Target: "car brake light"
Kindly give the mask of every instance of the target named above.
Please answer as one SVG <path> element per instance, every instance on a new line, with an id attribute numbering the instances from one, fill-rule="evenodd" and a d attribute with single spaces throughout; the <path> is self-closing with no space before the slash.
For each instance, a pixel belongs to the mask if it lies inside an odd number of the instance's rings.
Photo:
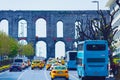
<path id="1" fill-rule="evenodd" d="M 65 71 L 65 73 L 68 73 L 68 71 Z"/>
<path id="2" fill-rule="evenodd" d="M 53 71 L 53 73 L 56 73 L 56 71 Z"/>

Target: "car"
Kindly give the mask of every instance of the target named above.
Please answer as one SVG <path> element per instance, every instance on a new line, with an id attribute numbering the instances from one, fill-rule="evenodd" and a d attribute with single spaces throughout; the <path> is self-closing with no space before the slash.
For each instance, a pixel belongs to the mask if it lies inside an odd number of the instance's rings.
<path id="1" fill-rule="evenodd" d="M 55 63 L 51 65 L 50 70 L 52 70 L 54 66 L 58 66 L 63 64 L 57 63 Z"/>
<path id="2" fill-rule="evenodd" d="M 24 60 L 25 59 L 20 58 L 16 58 L 15 60 L 14 58 L 13 64 L 14 62 L 17 63 L 21 64 L 23 70 L 24 69 L 26 68 L 26 64 Z"/>
<path id="3" fill-rule="evenodd" d="M 23 67 L 21 63 L 17 62 L 15 62 L 10 66 L 9 70 L 10 72 L 13 71 L 22 71 Z"/>
<path id="4" fill-rule="evenodd" d="M 59 63 L 63 65 L 65 65 L 65 60 L 63 59 L 59 59 L 58 62 Z"/>
<path id="5" fill-rule="evenodd" d="M 52 64 L 51 62 L 47 62 L 46 66 L 46 70 L 50 69 L 50 68 Z"/>
<path id="6" fill-rule="evenodd" d="M 57 60 L 53 58 L 51 58 L 47 61 L 46 66 L 46 70 L 49 70 L 52 64 L 58 63 L 57 62 Z"/>
<path id="7" fill-rule="evenodd" d="M 42 69 L 44 66 L 44 62 L 39 60 L 33 60 L 31 66 L 32 71 L 34 68 L 38 68 Z"/>
<path id="8" fill-rule="evenodd" d="M 69 80 L 69 76 L 67 67 L 62 65 L 58 66 L 54 66 L 50 73 L 51 79 L 52 80 L 53 80 L 58 77 L 62 77 L 66 79 L 67 80 Z"/>

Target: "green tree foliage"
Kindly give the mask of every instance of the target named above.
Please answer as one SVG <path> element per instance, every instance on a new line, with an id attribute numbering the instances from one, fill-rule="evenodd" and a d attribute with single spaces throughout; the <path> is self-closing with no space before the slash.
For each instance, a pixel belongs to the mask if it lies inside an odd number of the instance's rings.
<path id="1" fill-rule="evenodd" d="M 20 55 L 24 55 L 28 57 L 31 56 L 35 55 L 34 54 L 34 49 L 32 44 L 30 43 L 26 45 L 20 45 L 19 50 Z"/>
<path id="2" fill-rule="evenodd" d="M 10 37 L 4 33 L 2 32 L 0 32 L 0 55 L 2 56 L 6 56 L 13 57 L 17 55 L 18 48 L 18 44 L 16 40 Z"/>
<path id="3" fill-rule="evenodd" d="M 32 44 L 30 42 L 29 44 L 25 45 L 23 50 L 25 54 L 25 55 L 29 57 L 29 56 L 33 56 L 34 54 L 34 49 Z"/>
<path id="4" fill-rule="evenodd" d="M 8 53 L 10 53 L 9 38 L 5 33 L 1 32 L 0 33 L 0 55 L 3 56 L 8 55 Z"/>
<path id="5" fill-rule="evenodd" d="M 10 37 L 9 40 L 10 52 L 8 56 L 11 57 L 13 57 L 17 55 L 18 53 L 18 48 L 19 48 L 17 40 L 14 39 Z"/>

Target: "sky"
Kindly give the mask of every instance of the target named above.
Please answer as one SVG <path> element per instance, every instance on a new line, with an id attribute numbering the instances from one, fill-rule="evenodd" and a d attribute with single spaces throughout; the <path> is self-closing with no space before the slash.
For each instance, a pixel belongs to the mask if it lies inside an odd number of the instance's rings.
<path id="1" fill-rule="evenodd" d="M 94 0 L 1 0 L 0 3 L 0 10 L 97 10 L 97 3 L 93 3 L 91 2 L 96 0 Z M 102 10 L 108 9 L 109 8 L 105 7 L 106 3 L 108 0 L 98 0 L 96 1 L 99 1 L 99 8 Z"/>

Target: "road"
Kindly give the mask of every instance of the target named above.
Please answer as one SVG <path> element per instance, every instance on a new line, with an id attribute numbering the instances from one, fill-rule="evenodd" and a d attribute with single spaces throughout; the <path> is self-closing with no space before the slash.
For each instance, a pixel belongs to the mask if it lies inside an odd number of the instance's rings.
<path id="1" fill-rule="evenodd" d="M 47 69 L 38 70 L 40 69 L 31 70 L 31 68 L 28 68 L 26 69 L 21 72 L 11 72 L 7 71 L 0 73 L 0 80 L 51 80 L 50 75 L 49 76 L 50 71 L 45 70 Z M 70 70 L 69 73 L 69 77 L 70 75 L 69 80 L 80 80 L 77 75 L 77 74 L 76 70 Z M 66 80 L 64 78 L 62 79 L 63 78 L 58 78 L 55 80 Z M 106 78 L 106 80 L 115 80 L 112 78 Z"/>

